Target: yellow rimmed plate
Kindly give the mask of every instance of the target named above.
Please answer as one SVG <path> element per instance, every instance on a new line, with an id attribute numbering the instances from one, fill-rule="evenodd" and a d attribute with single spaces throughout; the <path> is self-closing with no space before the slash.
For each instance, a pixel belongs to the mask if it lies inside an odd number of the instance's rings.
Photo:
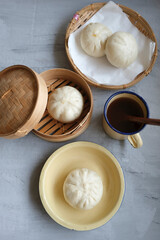
<path id="1" fill-rule="evenodd" d="M 122 170 L 117 160 L 108 150 L 101 146 L 97 144 L 89 142 L 75 142 L 66 145 L 60 148 L 53 153 L 46 162 L 41 172 L 39 184 L 39 188 L 40 196 L 42 203 L 45 209 L 52 219 L 61 225 L 67 228 L 76 230 L 81 231 L 90 230 L 99 227 L 109 221 L 119 208 L 121 204 L 123 198 L 124 192 L 124 178 Z M 101 177 L 103 184 L 103 195 L 101 201 L 93 208 L 89 210 L 81 210 L 73 208 L 65 201 L 63 194 L 63 184 L 65 179 L 69 172 L 77 168 L 84 168 L 84 167 L 92 170 L 96 172 Z"/>

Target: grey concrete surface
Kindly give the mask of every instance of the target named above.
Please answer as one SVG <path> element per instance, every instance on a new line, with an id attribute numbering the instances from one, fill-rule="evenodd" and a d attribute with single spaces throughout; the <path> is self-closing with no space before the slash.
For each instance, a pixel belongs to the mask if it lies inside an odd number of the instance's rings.
<path id="1" fill-rule="evenodd" d="M 127 141 L 121 142 L 109 138 L 104 132 L 102 126 L 102 116 L 103 106 L 107 98 L 116 91 L 110 90 L 104 90 L 91 87 L 94 100 L 94 108 L 91 123 L 87 130 L 80 136 L 73 140 L 62 143 L 53 143 L 45 141 L 35 136 L 32 132 L 23 138 L 14 140 L 0 139 L 0 239 L 3 240 L 45 240 L 54 239 L 65 240 L 70 239 L 78 240 L 82 239 L 91 240 L 123 240 L 127 239 L 160 240 L 160 127 L 152 126 L 147 126 L 141 133 L 144 143 L 143 147 L 139 149 L 134 149 Z M 84 232 L 78 232 L 67 229 L 59 225 L 50 218 L 44 210 L 39 197 L 38 188 L 39 175 L 43 165 L 49 156 L 57 149 L 65 144 L 74 141 L 91 141 L 99 144 L 105 147 L 114 154 L 122 167 L 125 177 L 126 187 L 124 199 L 120 209 L 114 217 L 105 225 L 95 230 Z M 53 0 L 30 0 L 26 1 L 22 0 L 0 0 L 0 70 L 11 65 L 18 64 L 23 64 L 30 67 L 39 73 L 45 70 L 55 68 L 65 68 L 72 69 L 66 56 L 64 44 L 65 32 L 68 24 L 75 12 L 85 6 L 93 2 L 90 0 L 83 0 L 79 1 L 71 0 L 63 0 L 59 1 Z M 149 106 L 151 117 L 160 118 L 160 57 L 159 55 L 151 73 L 136 85 L 127 89 L 137 93 L 144 97 Z M 157 39 L 159 49 L 160 33 L 160 0 L 121 0 L 119 3 L 135 10 L 145 18 L 153 29 Z"/>

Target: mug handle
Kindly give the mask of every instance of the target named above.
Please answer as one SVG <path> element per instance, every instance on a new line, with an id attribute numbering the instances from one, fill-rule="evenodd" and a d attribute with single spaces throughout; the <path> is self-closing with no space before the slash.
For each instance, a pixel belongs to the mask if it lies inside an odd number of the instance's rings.
<path id="1" fill-rule="evenodd" d="M 128 140 L 130 143 L 134 148 L 138 148 L 142 146 L 143 144 L 143 143 L 142 139 L 139 133 L 136 134 L 128 136 Z"/>

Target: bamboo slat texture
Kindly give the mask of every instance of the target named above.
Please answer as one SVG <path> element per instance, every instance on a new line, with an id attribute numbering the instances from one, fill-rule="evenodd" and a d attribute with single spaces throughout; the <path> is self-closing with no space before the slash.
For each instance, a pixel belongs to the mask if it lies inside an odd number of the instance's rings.
<path id="1" fill-rule="evenodd" d="M 63 86 L 70 86 L 74 87 L 80 91 L 83 96 L 84 100 L 84 107 L 83 111 L 81 115 L 78 119 L 71 123 L 62 123 L 52 118 L 48 112 L 46 107 L 45 112 L 41 120 L 36 126 L 33 131 L 35 134 L 44 139 L 49 141 L 58 142 L 65 141 L 76 137 L 82 133 L 88 126 L 90 122 L 93 108 L 93 99 L 91 91 L 88 85 L 82 78 L 82 77 L 75 73 L 69 70 L 65 69 L 52 69 L 41 73 L 41 75 L 46 82 L 48 89 L 48 94 L 49 94 L 56 89 Z"/>
<path id="2" fill-rule="evenodd" d="M 40 120 L 44 112 L 47 102 L 48 94 L 46 85 L 43 79 L 36 73 L 29 68 L 25 66 L 20 65 L 16 65 L 7 68 L 0 72 L 0 137 L 11 138 L 17 138 L 22 137 L 29 133 Z"/>

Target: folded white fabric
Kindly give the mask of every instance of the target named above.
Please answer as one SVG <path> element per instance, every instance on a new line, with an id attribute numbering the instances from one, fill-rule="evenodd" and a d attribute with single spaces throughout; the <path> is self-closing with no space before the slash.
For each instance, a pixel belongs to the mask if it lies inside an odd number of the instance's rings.
<path id="1" fill-rule="evenodd" d="M 132 81 L 137 75 L 143 71 L 149 66 L 155 47 L 155 43 L 151 40 L 142 34 L 129 20 L 127 16 L 118 5 L 111 1 L 103 7 L 92 17 L 82 26 L 70 35 L 68 43 L 70 56 L 73 60 L 74 64 L 79 68 L 79 70 L 91 80 L 100 84 L 111 85 L 117 85 L 126 84 Z M 108 27 L 113 33 L 119 31 L 128 32 L 132 34 L 135 38 L 137 42 L 138 46 L 138 55 L 136 60 L 131 65 L 124 69 L 115 67 L 110 64 L 105 56 L 100 58 L 96 58 L 88 56 L 83 50 L 80 43 L 80 34 L 83 28 L 91 22 L 98 22 L 103 24 Z"/>

